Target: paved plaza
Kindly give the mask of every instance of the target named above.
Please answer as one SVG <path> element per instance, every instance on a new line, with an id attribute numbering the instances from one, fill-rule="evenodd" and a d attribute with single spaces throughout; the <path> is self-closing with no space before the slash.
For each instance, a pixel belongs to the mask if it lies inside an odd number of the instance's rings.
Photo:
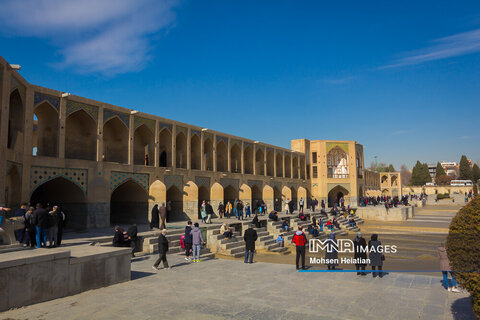
<path id="1" fill-rule="evenodd" d="M 214 259 L 195 264 L 186 264 L 182 257 L 177 255 L 168 256 L 173 269 L 155 272 L 151 267 L 157 255 L 136 258 L 132 265 L 132 281 L 10 311 L 0 314 L 1 319 L 199 319 L 391 319 L 474 319 L 468 295 L 463 293 L 450 293 L 443 289 L 439 277 L 402 274 L 389 274 L 383 278 L 358 277 L 354 274 L 335 273 L 298 273 L 291 265 L 264 263 L 245 264 L 241 261 Z"/>

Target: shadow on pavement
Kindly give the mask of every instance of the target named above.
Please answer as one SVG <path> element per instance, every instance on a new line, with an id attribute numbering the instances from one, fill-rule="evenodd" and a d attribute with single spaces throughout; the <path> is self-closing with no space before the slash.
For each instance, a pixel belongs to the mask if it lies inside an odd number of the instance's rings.
<path id="1" fill-rule="evenodd" d="M 135 280 L 150 276 L 155 275 L 155 273 L 146 272 L 138 271 L 131 271 L 131 280 Z"/>
<path id="2" fill-rule="evenodd" d="M 471 302 L 471 298 L 469 297 L 465 297 L 463 298 L 458 299 L 452 304 L 451 308 L 451 311 L 453 316 L 455 320 L 475 320 L 476 318 L 474 314 Z"/>

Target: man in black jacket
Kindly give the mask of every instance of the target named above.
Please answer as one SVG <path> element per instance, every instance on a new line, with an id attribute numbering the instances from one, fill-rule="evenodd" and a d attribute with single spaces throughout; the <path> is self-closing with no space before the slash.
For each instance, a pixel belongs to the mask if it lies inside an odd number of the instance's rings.
<path id="1" fill-rule="evenodd" d="M 206 201 L 205 209 L 207 214 L 207 218 L 206 222 L 207 224 L 211 224 L 211 218 L 214 213 L 213 208 L 209 202 L 210 201 Z"/>
<path id="2" fill-rule="evenodd" d="M 151 267 L 155 270 L 160 270 L 158 266 L 162 260 L 164 267 L 164 269 L 170 269 L 170 268 L 167 261 L 166 255 L 168 251 L 169 244 L 169 240 L 166 239 L 167 229 L 163 229 L 161 234 L 159 235 L 158 242 L 159 257 L 156 261 L 154 265 Z"/>
<path id="3" fill-rule="evenodd" d="M 190 261 L 190 254 L 192 250 L 192 245 L 193 241 L 191 232 L 192 230 L 192 221 L 189 220 L 186 227 L 185 228 L 184 240 L 185 246 L 185 259 L 186 261 Z"/>
<path id="4" fill-rule="evenodd" d="M 128 238 L 130 241 L 130 247 L 132 248 L 131 255 L 133 257 L 135 257 L 134 253 L 136 249 L 137 239 L 137 234 L 138 230 L 136 224 L 130 226 L 127 231 Z"/>
<path id="5" fill-rule="evenodd" d="M 34 219 L 34 223 L 36 230 L 36 238 L 37 248 L 41 248 L 43 242 L 43 247 L 47 247 L 47 224 L 48 212 L 43 207 L 40 203 L 38 203 L 34 212 L 33 213 Z"/>
<path id="6" fill-rule="evenodd" d="M 253 261 L 253 257 L 255 250 L 255 242 L 257 239 L 257 234 L 256 230 L 253 229 L 253 225 L 251 224 L 250 224 L 248 229 L 246 230 L 244 235 L 245 247 L 245 258 L 244 263 L 250 263 L 250 265 Z"/>

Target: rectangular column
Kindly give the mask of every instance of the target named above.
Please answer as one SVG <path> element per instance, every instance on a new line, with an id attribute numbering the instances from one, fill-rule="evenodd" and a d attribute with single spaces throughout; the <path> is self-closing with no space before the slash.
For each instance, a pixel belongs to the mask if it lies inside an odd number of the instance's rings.
<path id="1" fill-rule="evenodd" d="M 99 109 L 98 115 L 97 130 L 97 157 L 96 155 L 97 162 L 102 162 L 104 159 L 104 155 L 103 134 L 103 111 L 104 109 L 103 104 Z"/>
<path id="2" fill-rule="evenodd" d="M 200 145 L 201 153 L 201 169 L 202 171 L 206 171 L 205 164 L 206 160 L 205 162 L 204 145 L 204 133 L 202 130 L 201 135 L 201 147 Z"/>
<path id="3" fill-rule="evenodd" d="M 129 132 L 128 151 L 128 163 L 129 165 L 133 166 L 134 162 L 134 117 L 135 116 L 131 115 L 129 117 Z"/>
<path id="4" fill-rule="evenodd" d="M 217 136 L 218 135 L 214 134 L 213 143 L 213 171 L 216 172 L 217 170 L 217 156 L 216 158 L 217 150 L 216 151 L 217 144 Z"/>
<path id="5" fill-rule="evenodd" d="M 29 201 L 30 177 L 30 169 L 31 165 L 33 148 L 32 144 L 33 128 L 33 113 L 34 95 L 34 91 L 29 85 L 26 88 L 25 108 L 24 129 L 24 138 L 23 145 L 24 147 L 22 161 L 22 176 L 21 197 L 21 201 L 25 202 Z"/>
<path id="6" fill-rule="evenodd" d="M 159 148 L 159 122 L 157 119 L 155 122 L 155 135 L 154 139 L 155 143 L 154 158 L 154 162 L 153 166 L 155 167 L 159 167 L 159 159 L 160 155 Z"/>
<path id="7" fill-rule="evenodd" d="M 66 107 L 67 99 L 62 97 L 61 99 L 60 97 L 59 112 L 59 136 L 58 140 L 59 152 L 59 158 L 61 159 L 65 159 L 65 148 L 66 128 Z"/>
<path id="8" fill-rule="evenodd" d="M 188 129 L 186 142 L 187 146 L 187 160 L 186 158 L 187 164 L 187 170 L 191 170 L 191 130 L 189 127 Z"/>
<path id="9" fill-rule="evenodd" d="M 176 168 L 176 125 L 172 125 L 172 168 Z"/>
<path id="10" fill-rule="evenodd" d="M 227 149 L 227 170 L 228 172 L 232 172 L 231 169 L 231 140 L 232 139 L 228 138 Z"/>
<path id="11" fill-rule="evenodd" d="M 241 145 L 241 173 L 244 174 L 245 174 L 244 165 L 244 143 L 242 140 Z"/>
<path id="12" fill-rule="evenodd" d="M 263 150 L 264 157 L 263 162 L 264 172 L 264 176 L 267 176 L 267 149 L 265 146 Z"/>
<path id="13" fill-rule="evenodd" d="M 1 91 L 0 112 L 1 112 L 0 135 L 0 172 L 3 174 L 0 174 L 0 202 L 5 202 L 5 195 L 6 173 L 6 162 L 8 131 L 9 107 L 9 103 L 10 75 L 7 71 L 7 68 L 0 65 L 1 70 L 2 74 L 1 80 L 2 80 L 0 89 Z"/>

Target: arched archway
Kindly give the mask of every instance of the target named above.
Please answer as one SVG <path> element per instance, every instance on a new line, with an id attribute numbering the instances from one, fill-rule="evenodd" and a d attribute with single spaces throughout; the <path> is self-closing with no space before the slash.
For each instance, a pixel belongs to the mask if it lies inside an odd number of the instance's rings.
<path id="1" fill-rule="evenodd" d="M 349 191 L 343 187 L 339 185 L 337 185 L 329 191 L 328 196 L 328 203 L 329 207 L 333 207 L 335 203 L 338 207 L 340 204 L 340 199 L 343 197 L 346 202 Z"/>
<path id="2" fill-rule="evenodd" d="M 389 196 L 389 190 L 387 189 L 383 189 L 382 192 L 382 196 Z"/>
<path id="3" fill-rule="evenodd" d="M 267 206 L 267 210 L 270 211 L 273 209 L 274 209 L 274 191 L 272 187 L 268 185 L 265 185 L 262 191 L 262 197 Z"/>
<path id="4" fill-rule="evenodd" d="M 244 202 L 248 202 L 248 203 L 252 202 L 252 191 L 250 187 L 246 184 L 242 184 L 240 187 L 239 192 L 239 200 L 241 200 Z"/>
<path id="5" fill-rule="evenodd" d="M 65 228 L 77 230 L 84 230 L 87 226 L 87 208 L 85 195 L 81 188 L 71 181 L 62 177 L 57 177 L 37 187 L 33 192 L 29 201 L 33 204 L 42 203 L 44 206 L 48 204 L 52 205 L 58 205 L 65 214 L 66 215 Z"/>
<path id="6" fill-rule="evenodd" d="M 203 186 L 201 186 L 198 190 L 198 219 L 201 219 L 200 208 L 201 210 L 201 205 L 203 201 L 210 201 L 210 191 L 207 187 Z M 217 209 L 214 207 L 212 202 L 212 207 L 215 209 L 213 210 Z"/>
<path id="7" fill-rule="evenodd" d="M 189 217 L 184 218 L 194 219 L 198 218 L 197 217 L 198 212 L 199 192 L 199 188 L 193 181 L 189 181 L 184 184 L 183 189 L 183 212 Z"/>
<path id="8" fill-rule="evenodd" d="M 298 195 L 297 191 L 295 187 L 291 187 L 291 201 L 293 202 L 294 206 L 294 210 L 298 210 L 299 209 L 298 204 Z"/>
<path id="9" fill-rule="evenodd" d="M 162 167 L 171 167 L 172 165 L 172 140 L 170 131 L 166 128 L 164 128 L 160 131 L 159 136 L 159 166 Z"/>
<path id="10" fill-rule="evenodd" d="M 276 177 L 283 177 L 283 155 L 281 153 L 277 153 L 276 158 Z"/>
<path id="11" fill-rule="evenodd" d="M 213 143 L 211 139 L 209 138 L 208 138 L 204 140 L 204 151 L 203 156 L 205 168 L 205 170 L 209 171 L 213 171 Z"/>
<path id="12" fill-rule="evenodd" d="M 282 194 L 281 190 L 277 187 L 275 187 L 273 188 L 274 200 L 274 210 L 281 212 L 282 210 Z"/>
<path id="13" fill-rule="evenodd" d="M 201 170 L 201 143 L 200 138 L 197 134 L 193 134 L 191 137 L 190 141 L 191 145 L 191 169 L 196 170 Z"/>
<path id="14" fill-rule="evenodd" d="M 154 135 L 150 129 L 146 125 L 142 124 L 135 130 L 134 135 L 134 165 L 152 165 L 154 160 L 153 154 L 154 152 Z"/>
<path id="15" fill-rule="evenodd" d="M 227 147 L 224 141 L 220 139 L 217 143 L 216 151 L 217 171 L 222 172 L 227 172 L 228 170 L 228 154 Z"/>
<path id="16" fill-rule="evenodd" d="M 244 149 L 244 173 L 247 174 L 253 174 L 253 151 L 251 147 L 247 145 Z"/>
<path id="17" fill-rule="evenodd" d="M 127 126 L 117 117 L 113 117 L 107 121 L 104 125 L 103 130 L 103 157 L 104 161 L 113 162 L 124 163 L 128 163 L 128 144 L 129 134 Z"/>
<path id="18" fill-rule="evenodd" d="M 266 162 L 267 168 L 267 175 L 272 177 L 275 176 L 274 167 L 274 158 L 273 151 L 268 151 L 267 154 L 267 164 Z"/>
<path id="19" fill-rule="evenodd" d="M 348 178 L 349 171 L 348 168 L 348 160 L 347 153 L 343 149 L 338 146 L 336 146 L 329 151 L 327 155 L 327 178 Z"/>
<path id="20" fill-rule="evenodd" d="M 381 179 L 381 183 L 383 183 L 387 182 L 388 178 L 388 176 L 386 175 L 382 175 Z"/>
<path id="21" fill-rule="evenodd" d="M 162 204 L 166 204 L 166 188 L 165 184 L 161 181 L 159 180 L 155 180 L 151 185 L 149 189 L 149 194 L 148 199 L 149 197 L 148 213 L 149 221 L 151 221 L 151 211 L 154 205 L 156 204 L 160 207 Z"/>
<path id="22" fill-rule="evenodd" d="M 255 174 L 258 175 L 265 175 L 264 166 L 265 163 L 264 158 L 264 153 L 262 149 L 257 149 L 255 155 Z"/>
<path id="23" fill-rule="evenodd" d="M 58 157 L 58 135 L 59 131 L 58 127 L 58 122 L 59 122 L 57 110 L 47 102 L 43 102 L 34 109 L 34 114 L 37 118 L 36 123 L 34 130 L 36 133 L 36 144 L 37 150 L 36 155 L 39 156 Z"/>
<path id="24" fill-rule="evenodd" d="M 24 110 L 23 101 L 17 88 L 10 94 L 9 105 L 8 135 L 7 147 L 11 149 L 19 150 L 23 149 L 24 118 Z"/>
<path id="25" fill-rule="evenodd" d="M 69 115 L 66 120 L 65 137 L 65 157 L 71 159 L 96 160 L 97 135 L 96 122 L 87 112 L 81 109 Z"/>
<path id="26" fill-rule="evenodd" d="M 234 201 L 239 199 L 239 195 L 237 190 L 233 187 L 230 185 L 225 188 L 224 189 L 224 196 L 223 194 L 224 201 L 226 204 L 229 200 L 232 204 L 233 206 Z"/>
<path id="27" fill-rule="evenodd" d="M 252 186 L 251 187 L 251 195 L 252 203 L 256 202 L 254 201 L 259 201 L 263 200 L 262 191 L 260 188 L 255 185 L 254 185 Z"/>
<path id="28" fill-rule="evenodd" d="M 13 166 L 9 171 L 6 177 L 5 192 L 6 206 L 12 208 L 16 208 L 20 206 L 21 200 L 21 184 L 22 186 L 20 173 L 17 168 L 18 167 Z"/>
<path id="29" fill-rule="evenodd" d="M 241 173 L 241 151 L 240 147 L 236 144 L 234 144 L 231 149 L 231 172 L 234 173 Z"/>
<path id="30" fill-rule="evenodd" d="M 286 178 L 291 178 L 291 159 L 289 155 L 285 155 L 284 159 L 285 175 Z"/>
<path id="31" fill-rule="evenodd" d="M 183 194 L 176 186 L 172 186 L 167 189 L 166 199 L 167 197 L 167 208 L 169 202 L 171 211 L 167 213 L 167 222 L 178 221 L 184 221 L 187 217 L 184 212 L 183 201 Z"/>
<path id="32" fill-rule="evenodd" d="M 182 168 L 186 169 L 187 167 L 187 139 L 184 133 L 182 132 L 181 132 L 177 134 L 176 141 L 176 167 L 178 168 Z"/>
<path id="33" fill-rule="evenodd" d="M 397 176 L 396 175 L 392 175 L 391 178 L 391 186 L 397 186 L 398 182 Z"/>
<path id="34" fill-rule="evenodd" d="M 116 188 L 111 194 L 110 211 L 110 222 L 112 225 L 119 224 L 131 224 L 135 223 L 140 224 L 144 224 L 148 223 L 148 196 L 146 190 L 141 187 L 138 183 L 133 180 L 127 180 Z"/>
<path id="35" fill-rule="evenodd" d="M 300 199 L 302 198 L 304 200 L 304 204 L 305 208 L 307 208 L 309 203 L 307 197 L 307 191 L 304 187 L 300 186 L 298 189 L 298 191 L 297 198 Z"/>

